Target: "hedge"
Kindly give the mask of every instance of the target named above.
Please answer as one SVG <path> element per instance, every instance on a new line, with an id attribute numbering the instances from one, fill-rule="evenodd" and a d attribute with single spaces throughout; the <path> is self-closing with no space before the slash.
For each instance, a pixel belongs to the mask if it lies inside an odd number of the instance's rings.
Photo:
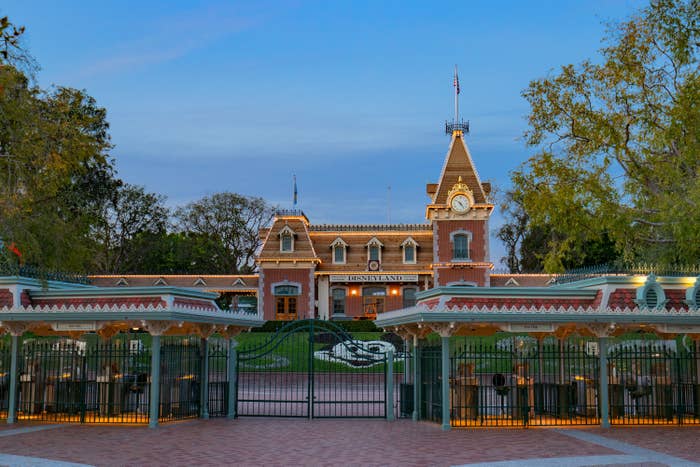
<path id="1" fill-rule="evenodd" d="M 375 325 L 373 321 L 369 320 L 354 320 L 352 321 L 332 321 L 332 323 L 348 332 L 384 332 Z M 285 325 L 290 323 L 290 321 L 285 321 L 271 320 L 265 322 L 263 326 L 251 329 L 251 332 L 275 332 Z"/>

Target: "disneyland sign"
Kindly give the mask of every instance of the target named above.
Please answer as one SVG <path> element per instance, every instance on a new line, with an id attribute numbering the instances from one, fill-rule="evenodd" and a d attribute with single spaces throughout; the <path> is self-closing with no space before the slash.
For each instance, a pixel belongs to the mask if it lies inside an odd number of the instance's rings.
<path id="1" fill-rule="evenodd" d="M 408 282 L 418 282 L 418 274 L 348 274 L 346 275 L 330 275 L 330 282 Z"/>

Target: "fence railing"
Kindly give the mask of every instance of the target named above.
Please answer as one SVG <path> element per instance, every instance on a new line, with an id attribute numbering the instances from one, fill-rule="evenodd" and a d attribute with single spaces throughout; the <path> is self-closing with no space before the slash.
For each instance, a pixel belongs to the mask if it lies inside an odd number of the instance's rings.
<path id="1" fill-rule="evenodd" d="M 487 338 L 453 338 L 450 347 L 449 398 L 451 425 L 459 427 L 488 426 L 509 426 L 588 425 L 601 423 L 599 355 L 597 341 L 577 336 L 560 341 L 552 337 L 540 340 L 526 336 L 498 334 Z M 609 423 L 623 425 L 654 424 L 700 424 L 700 360 L 694 344 L 684 339 L 664 340 L 647 337 L 641 338 L 630 337 L 613 339 L 610 344 L 608 358 Z M 420 349 L 420 415 L 422 419 L 440 422 L 442 413 L 441 370 L 442 361 L 439 346 L 427 346 Z"/>

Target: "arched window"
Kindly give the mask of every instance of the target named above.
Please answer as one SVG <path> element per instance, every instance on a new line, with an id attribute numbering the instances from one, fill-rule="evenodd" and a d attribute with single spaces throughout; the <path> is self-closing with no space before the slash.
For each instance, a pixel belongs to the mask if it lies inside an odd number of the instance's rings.
<path id="1" fill-rule="evenodd" d="M 289 226 L 285 226 L 279 233 L 280 239 L 280 252 L 294 252 L 294 232 Z"/>
<path id="2" fill-rule="evenodd" d="M 461 230 L 454 232 L 450 235 L 453 248 L 453 261 L 470 261 L 470 244 L 472 237 L 471 232 Z"/>
<path id="3" fill-rule="evenodd" d="M 331 307 L 333 316 L 341 315 L 340 316 L 345 315 L 346 301 L 346 290 L 343 288 L 333 288 L 331 294 L 332 305 Z"/>
<path id="4" fill-rule="evenodd" d="M 332 252 L 332 264 L 345 264 L 347 256 L 347 243 L 339 237 L 331 244 Z"/>
<path id="5" fill-rule="evenodd" d="M 292 296 L 299 295 L 299 286 L 295 285 L 278 285 L 274 287 L 274 295 L 279 296 Z"/>
<path id="6" fill-rule="evenodd" d="M 416 297 L 417 289 L 414 287 L 407 287 L 403 289 L 403 308 L 413 307 L 416 303 Z"/>
<path id="7" fill-rule="evenodd" d="M 367 244 L 368 254 L 368 261 L 377 261 L 381 262 L 381 249 L 384 245 L 374 236 Z"/>
<path id="8" fill-rule="evenodd" d="M 403 249 L 403 264 L 416 264 L 417 261 L 416 256 L 418 244 L 409 236 L 401 245 Z"/>

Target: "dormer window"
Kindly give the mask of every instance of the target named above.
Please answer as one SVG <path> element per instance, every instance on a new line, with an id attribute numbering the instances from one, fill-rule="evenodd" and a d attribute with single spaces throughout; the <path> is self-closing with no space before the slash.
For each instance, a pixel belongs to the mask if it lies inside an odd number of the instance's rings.
<path id="1" fill-rule="evenodd" d="M 417 260 L 416 261 L 416 256 L 418 244 L 410 237 L 403 241 L 401 245 L 403 252 L 403 264 L 416 264 Z"/>
<path id="2" fill-rule="evenodd" d="M 374 236 L 367 244 L 368 254 L 368 261 L 374 261 L 381 262 L 381 249 L 384 245 Z"/>
<path id="3" fill-rule="evenodd" d="M 460 230 L 451 233 L 450 237 L 453 248 L 453 261 L 471 261 L 470 254 L 470 245 L 472 237 L 471 232 Z"/>
<path id="4" fill-rule="evenodd" d="M 698 277 L 695 282 L 694 286 L 687 289 L 686 292 L 686 303 L 693 309 L 700 310 L 700 277 Z"/>
<path id="5" fill-rule="evenodd" d="M 332 264 L 346 264 L 347 246 L 348 246 L 346 242 L 342 240 L 339 236 L 331 245 L 332 253 Z"/>
<path id="6" fill-rule="evenodd" d="M 289 226 L 285 226 L 279 233 L 280 239 L 280 252 L 287 253 L 294 251 L 294 232 Z"/>
<path id="7" fill-rule="evenodd" d="M 654 274 L 650 274 L 645 282 L 645 284 L 636 291 L 636 298 L 635 302 L 640 308 L 650 310 L 660 309 L 666 305 L 667 301 L 664 291 L 660 284 L 656 281 L 656 277 Z"/>

